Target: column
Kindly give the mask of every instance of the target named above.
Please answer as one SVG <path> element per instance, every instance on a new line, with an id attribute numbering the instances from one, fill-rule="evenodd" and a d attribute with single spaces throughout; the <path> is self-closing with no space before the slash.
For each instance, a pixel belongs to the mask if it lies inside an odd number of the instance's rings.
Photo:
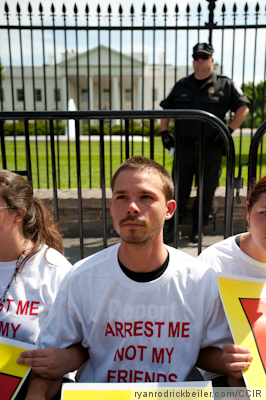
<path id="1" fill-rule="evenodd" d="M 94 93 L 93 82 L 93 78 L 91 75 L 89 78 L 89 94 L 88 92 L 90 103 L 90 109 L 91 111 L 94 110 Z"/>
<path id="2" fill-rule="evenodd" d="M 143 88 L 142 81 L 142 76 L 138 76 L 138 94 L 137 99 L 138 97 L 138 103 L 137 105 L 139 110 L 142 110 L 142 92 Z"/>
<path id="3" fill-rule="evenodd" d="M 112 100 L 113 110 L 119 110 L 119 97 L 118 78 L 117 76 L 113 76 L 112 83 Z M 118 124 L 121 122 L 118 120 L 114 120 L 114 124 Z"/>

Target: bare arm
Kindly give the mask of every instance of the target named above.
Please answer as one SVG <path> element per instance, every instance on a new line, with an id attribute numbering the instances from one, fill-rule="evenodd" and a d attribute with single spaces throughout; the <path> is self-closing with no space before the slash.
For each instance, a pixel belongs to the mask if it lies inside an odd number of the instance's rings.
<path id="1" fill-rule="evenodd" d="M 57 393 L 60 390 L 62 382 L 62 379 L 54 380 L 43 379 L 32 372 L 31 371 L 30 378 L 27 393 L 25 399 L 26 400 L 51 400 Z"/>
<path id="2" fill-rule="evenodd" d="M 234 130 L 240 127 L 244 121 L 249 112 L 249 109 L 247 105 L 242 105 L 244 106 L 241 106 L 237 109 L 233 118 L 229 125 L 230 128 Z"/>
<path id="3" fill-rule="evenodd" d="M 64 349 L 53 348 L 43 349 L 39 349 L 27 351 L 22 352 L 19 359 L 17 360 L 18 364 L 22 364 L 32 366 L 32 371 L 38 375 L 42 378 L 49 379 L 57 379 L 62 377 L 62 376 L 70 371 L 73 371 L 80 367 L 82 364 L 88 360 L 88 351 L 79 343 Z"/>
<path id="4" fill-rule="evenodd" d="M 222 357 L 223 351 L 220 349 L 212 347 L 206 347 L 208 348 L 201 349 L 198 358 L 196 365 L 198 367 L 207 371 L 218 373 L 223 375 L 227 375 L 228 373 L 225 364 L 222 359 Z"/>
<path id="5" fill-rule="evenodd" d="M 168 129 L 168 127 L 170 119 L 161 119 L 161 132 L 162 132 Z"/>

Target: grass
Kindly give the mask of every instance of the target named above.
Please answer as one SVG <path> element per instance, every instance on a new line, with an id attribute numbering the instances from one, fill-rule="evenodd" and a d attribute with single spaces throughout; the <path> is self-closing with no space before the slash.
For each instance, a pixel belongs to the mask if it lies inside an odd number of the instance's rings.
<path id="1" fill-rule="evenodd" d="M 81 178 L 82 188 L 100 188 L 100 148 L 98 142 L 91 142 L 91 146 L 86 142 L 81 142 L 80 150 L 81 154 Z M 76 157 L 75 143 L 70 143 L 69 160 L 68 159 L 68 145 L 64 142 L 58 142 L 56 147 L 57 182 L 59 188 L 68 188 L 70 183 L 71 188 L 77 188 Z M 34 188 L 43 188 L 52 187 L 52 173 L 50 149 L 48 147 L 48 168 L 46 164 L 46 146 L 44 142 L 38 142 L 38 155 L 39 175 L 37 175 L 37 155 L 35 142 L 31 142 L 31 156 Z M 110 178 L 116 169 L 125 158 L 125 146 L 123 141 L 122 150 L 120 142 L 105 142 L 105 174 L 106 186 L 110 188 Z M 16 146 L 17 162 L 15 166 L 15 151 L 13 142 L 6 142 L 7 169 L 12 170 L 26 170 L 26 159 L 25 144 L 22 142 L 17 142 Z M 149 157 L 150 153 L 150 146 L 149 142 L 143 143 L 143 149 L 141 142 L 134 142 L 133 150 L 130 143 L 130 155 L 143 155 Z M 155 137 L 154 146 L 155 161 L 161 164 L 164 164 L 164 155 L 163 148 L 160 137 Z M 242 153 L 241 162 L 248 161 L 248 156 L 250 144 L 250 138 L 245 136 L 242 140 Z M 234 138 L 236 157 L 235 177 L 238 175 L 239 151 L 239 137 Z M 220 181 L 220 186 L 225 186 L 226 172 L 226 157 L 223 157 L 222 170 Z M 173 158 L 165 151 L 165 168 L 171 174 Z M 262 166 L 261 175 L 266 175 L 266 155 L 262 156 Z M 244 177 L 244 186 L 247 186 L 247 166 L 242 169 L 242 177 Z M 266 154 L 265 145 L 263 147 L 263 154 Z M 49 172 L 47 180 L 47 167 Z M 260 174 L 259 167 L 258 174 Z"/>

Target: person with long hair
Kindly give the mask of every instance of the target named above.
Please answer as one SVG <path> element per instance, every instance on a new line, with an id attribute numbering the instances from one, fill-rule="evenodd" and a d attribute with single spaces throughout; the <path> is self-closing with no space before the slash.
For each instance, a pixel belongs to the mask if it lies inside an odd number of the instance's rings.
<path id="1" fill-rule="evenodd" d="M 210 266 L 217 272 L 227 273 L 256 278 L 266 279 L 266 175 L 253 186 L 248 195 L 246 203 L 246 210 L 247 232 L 232 236 L 207 248 L 197 257 L 206 264 Z M 229 369 L 237 379 L 241 377 L 241 370 L 249 367 L 252 356 L 249 350 L 240 346 L 230 344 L 224 345 L 223 358 Z M 219 384 L 221 387 L 221 378 L 217 378 Z M 210 378 L 210 376 L 205 377 Z"/>
<path id="2" fill-rule="evenodd" d="M 1 273 L 0 288 L 0 335 L 12 339 L 34 344 L 36 341 L 44 321 L 49 313 L 62 280 L 72 267 L 68 260 L 63 256 L 63 241 L 55 223 L 52 214 L 44 205 L 40 199 L 33 195 L 31 186 L 21 175 L 5 170 L 0 170 L 0 269 Z"/>

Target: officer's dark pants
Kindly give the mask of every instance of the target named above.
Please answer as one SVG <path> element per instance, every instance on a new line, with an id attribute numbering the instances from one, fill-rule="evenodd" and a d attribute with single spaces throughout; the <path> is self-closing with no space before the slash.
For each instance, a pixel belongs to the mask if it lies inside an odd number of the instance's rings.
<path id="1" fill-rule="evenodd" d="M 199 146 L 189 146 L 181 144 L 179 146 L 179 194 L 178 205 L 180 224 L 187 213 L 187 205 L 189 198 L 194 174 L 196 178 L 196 184 L 198 183 L 199 165 Z M 222 155 L 220 150 L 214 148 L 206 147 L 204 150 L 204 172 L 203 203 L 203 217 L 204 225 L 208 224 L 208 218 L 212 211 L 212 203 L 215 190 L 218 185 L 221 165 Z M 194 225 L 197 225 L 198 221 L 198 195 L 194 202 L 192 212 L 192 220 Z"/>

